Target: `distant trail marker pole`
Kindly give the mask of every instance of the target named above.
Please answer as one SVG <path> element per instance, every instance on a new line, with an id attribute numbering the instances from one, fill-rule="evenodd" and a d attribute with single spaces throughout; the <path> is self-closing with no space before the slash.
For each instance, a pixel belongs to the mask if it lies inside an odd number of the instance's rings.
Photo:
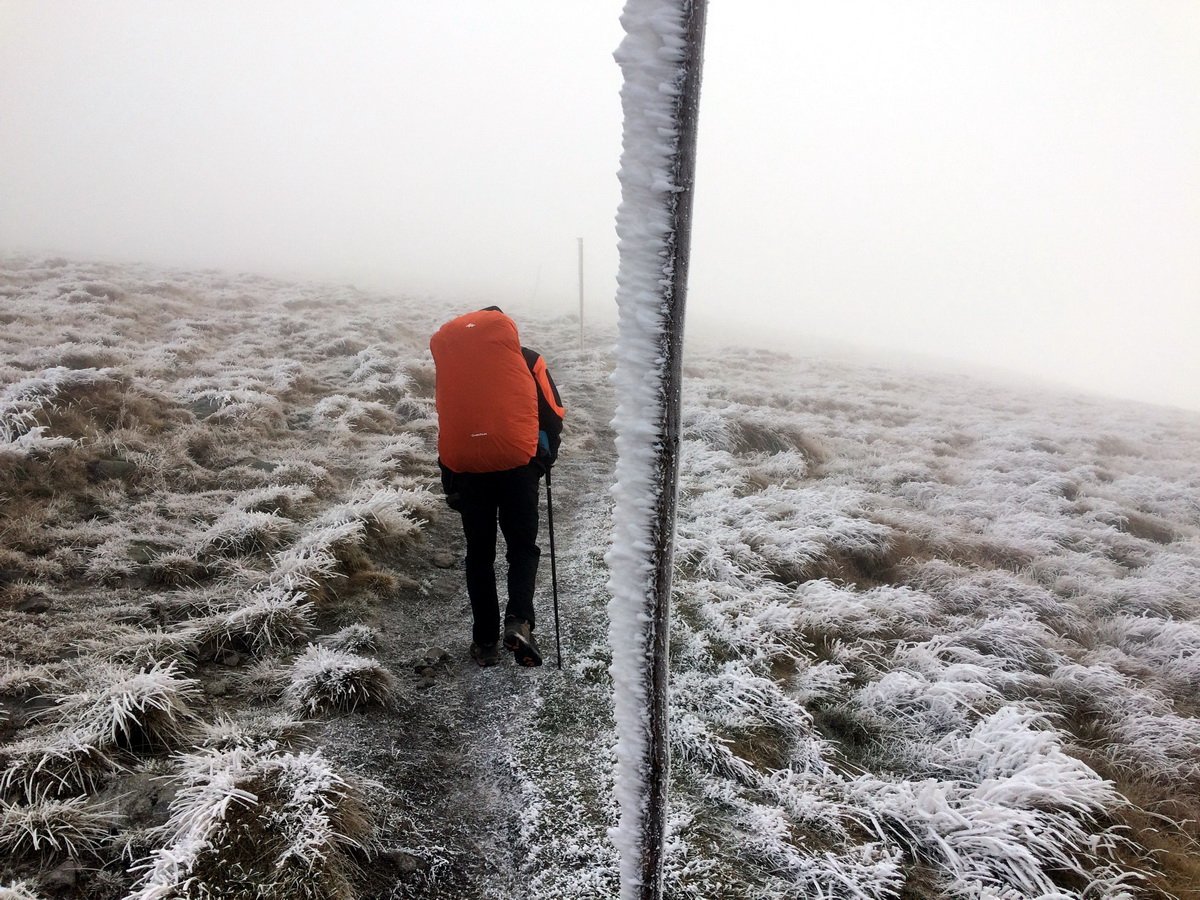
<path id="1" fill-rule="evenodd" d="M 584 268 L 583 245 L 583 237 L 577 238 L 578 244 L 578 279 L 579 301 L 580 352 L 583 353 L 584 347 Z"/>
<path id="2" fill-rule="evenodd" d="M 613 377 L 618 402 L 614 422 L 618 454 L 612 546 L 608 554 L 614 704 L 618 729 L 616 787 L 621 820 L 611 836 L 620 851 L 621 900 L 660 900 L 663 894 L 669 760 L 668 733 L 668 646 L 679 453 L 683 334 L 706 0 L 627 0 L 621 20 L 627 34 L 615 56 L 625 76 L 621 94 L 625 128 L 620 173 L 622 200 L 616 217 L 619 242 L 617 367 Z"/>

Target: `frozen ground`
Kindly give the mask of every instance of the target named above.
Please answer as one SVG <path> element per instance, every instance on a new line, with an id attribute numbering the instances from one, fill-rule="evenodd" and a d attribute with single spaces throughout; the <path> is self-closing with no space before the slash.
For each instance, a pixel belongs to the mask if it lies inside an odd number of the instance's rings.
<path id="1" fill-rule="evenodd" d="M 469 612 L 460 582 L 461 535 L 436 493 L 428 333 L 457 309 L 417 300 L 219 274 L 9 258 L 0 267 L 0 879 L 1 897 L 613 897 L 612 717 L 603 555 L 609 534 L 613 461 L 608 354 L 577 349 L 577 323 L 521 321 L 525 342 L 546 354 L 569 409 L 555 487 L 565 668 L 478 670 L 464 658 Z M 747 350 L 688 357 L 674 631 L 672 897 L 1022 898 L 1196 895 L 1200 808 L 1200 416 L 1070 396 L 1017 394 L 960 378 L 923 377 Z M 538 629 L 553 662 L 547 566 Z"/>

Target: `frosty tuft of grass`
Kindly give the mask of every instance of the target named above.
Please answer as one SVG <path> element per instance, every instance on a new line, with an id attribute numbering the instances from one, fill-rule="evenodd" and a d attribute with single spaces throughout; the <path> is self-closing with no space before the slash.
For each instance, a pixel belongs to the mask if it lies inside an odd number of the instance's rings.
<path id="1" fill-rule="evenodd" d="M 137 868 L 145 873 L 129 900 L 153 900 L 181 896 L 253 896 L 265 900 L 303 898 L 339 900 L 353 896 L 348 877 L 355 866 L 352 854 L 370 841 L 374 825 L 352 786 L 337 773 L 320 753 L 281 753 L 272 741 L 256 746 L 237 746 L 191 753 L 180 758 L 180 788 L 171 804 L 171 817 L 160 831 L 165 844 Z"/>
<path id="2" fill-rule="evenodd" d="M 247 667 L 238 679 L 238 693 L 257 704 L 271 705 L 277 702 L 291 681 L 291 666 L 282 662 L 276 657 L 273 656 L 257 660 Z"/>
<path id="3" fill-rule="evenodd" d="M 215 554 L 238 555 L 267 550 L 277 546 L 293 527 L 290 521 L 274 513 L 235 509 L 225 512 L 204 535 L 195 549 L 198 556 Z"/>
<path id="4" fill-rule="evenodd" d="M 170 660 L 141 670 L 100 663 L 85 674 L 89 688 L 58 698 L 57 714 L 61 721 L 84 732 L 96 735 L 102 746 L 129 749 L 172 746 L 182 740 L 194 717 L 191 708 L 199 696 L 198 681 L 181 676 L 179 664 Z"/>
<path id="5" fill-rule="evenodd" d="M 166 587 L 176 587 L 186 585 L 194 585 L 212 573 L 213 568 L 188 551 L 169 551 L 156 557 L 147 564 L 146 572 L 151 582 Z"/>
<path id="6" fill-rule="evenodd" d="M 333 650 L 351 653 L 358 653 L 365 650 L 375 650 L 381 633 L 374 628 L 361 623 L 353 623 L 332 634 L 323 636 L 317 642 L 322 646 Z"/>
<path id="7" fill-rule="evenodd" d="M 95 734 L 79 728 L 69 728 L 62 731 L 35 733 L 0 748 L 0 796 L 11 801 L 31 802 L 48 798 L 70 797 L 93 791 L 108 777 L 122 768 L 110 754 L 104 742 Z"/>
<path id="8" fill-rule="evenodd" d="M 412 513 L 419 510 L 428 515 L 432 508 L 432 498 L 429 492 L 423 489 L 408 489 L 366 486 L 347 502 L 329 509 L 316 520 L 318 525 L 335 526 L 359 521 L 372 533 L 400 539 L 412 539 L 418 536 L 425 521 L 413 517 Z"/>
<path id="9" fill-rule="evenodd" d="M 325 524 L 304 533 L 288 548 L 274 555 L 272 559 L 274 567 L 269 576 L 269 583 L 288 590 L 311 590 L 319 587 L 325 582 L 340 575 L 337 553 L 348 547 L 357 546 L 364 538 L 365 528 L 361 521 L 345 521 L 335 524 Z"/>
<path id="10" fill-rule="evenodd" d="M 255 653 L 292 646 L 305 638 L 314 628 L 312 604 L 299 592 L 269 588 L 251 595 L 245 604 L 229 612 L 218 620 L 219 636 L 218 643 L 222 645 L 232 644 Z"/>
<path id="11" fill-rule="evenodd" d="M 236 509 L 250 512 L 273 513 L 288 513 L 296 506 L 313 498 L 314 494 L 313 490 L 305 485 L 280 484 L 266 487 L 242 491 L 234 498 L 233 503 Z"/>
<path id="12" fill-rule="evenodd" d="M 64 857 L 77 858 L 94 854 L 115 822 L 115 816 L 111 811 L 89 804 L 85 797 L 65 799 L 41 799 L 27 805 L 0 803 L 0 855 L 15 859 L 36 859 L 47 860 Z"/>
<path id="13" fill-rule="evenodd" d="M 389 407 L 376 401 L 364 401 L 341 395 L 332 395 L 321 400 L 313 409 L 313 416 L 316 420 L 330 423 L 337 431 L 349 434 L 354 433 L 364 433 L 387 434 L 395 428 L 396 420 Z"/>
<path id="14" fill-rule="evenodd" d="M 356 367 L 349 377 L 349 382 L 354 385 L 366 396 L 386 400 L 399 398 L 410 388 L 411 380 L 394 355 L 386 353 L 382 348 L 371 346 L 360 351 L 355 358 Z"/>
<path id="15" fill-rule="evenodd" d="M 6 663 L 7 668 L 0 672 L 0 697 L 24 698 L 40 694 L 44 694 L 61 689 L 63 682 L 55 667 L 45 664 L 29 666 Z"/>
<path id="16" fill-rule="evenodd" d="M 291 681 L 284 693 L 285 703 L 292 711 L 311 715 L 327 711 L 347 711 L 362 705 L 390 705 L 394 699 L 396 684 L 394 676 L 377 660 L 319 646 L 312 646 L 293 664 Z"/>
<path id="17" fill-rule="evenodd" d="M 38 894 L 30 883 L 22 880 L 18 880 L 7 884 L 0 884 L 0 900 L 42 900 L 42 896 Z"/>
<path id="18" fill-rule="evenodd" d="M 195 628 L 179 628 L 169 631 L 157 628 L 131 631 L 121 635 L 115 640 L 91 640 L 83 642 L 83 646 L 89 649 L 94 657 L 127 667 L 140 669 L 154 666 L 158 662 L 172 661 L 182 670 L 190 670 L 197 656 L 200 636 Z"/>
<path id="19" fill-rule="evenodd" d="M 55 405 L 66 393 L 113 383 L 118 372 L 114 369 L 69 369 L 57 366 L 7 386 L 0 394 L 0 457 L 26 457 L 36 454 L 42 454 L 74 445 L 75 441 L 68 437 L 51 437 L 46 435 L 48 427 L 39 423 L 39 415 L 46 409 Z"/>
<path id="20" fill-rule="evenodd" d="M 304 732 L 307 722 L 282 712 L 276 713 L 253 713 L 234 717 L 223 715 L 202 727 L 197 742 L 198 748 L 210 750 L 228 750 L 236 748 L 255 748 L 271 743 L 279 745 L 289 745 L 298 742 L 306 742 Z"/>

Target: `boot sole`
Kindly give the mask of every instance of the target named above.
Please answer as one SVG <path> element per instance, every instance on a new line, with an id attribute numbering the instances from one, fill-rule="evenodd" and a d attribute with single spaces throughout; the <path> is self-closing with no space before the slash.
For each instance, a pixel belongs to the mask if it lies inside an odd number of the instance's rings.
<path id="1" fill-rule="evenodd" d="M 504 646 L 513 652 L 515 661 L 523 667 L 534 667 L 541 666 L 543 662 L 540 652 L 533 646 L 525 641 L 518 635 L 509 635 L 504 640 Z"/>

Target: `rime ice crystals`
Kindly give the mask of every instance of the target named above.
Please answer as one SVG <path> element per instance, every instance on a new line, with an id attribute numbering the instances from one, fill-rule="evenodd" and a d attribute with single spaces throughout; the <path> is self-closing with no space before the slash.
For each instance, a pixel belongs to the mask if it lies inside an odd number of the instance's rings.
<path id="1" fill-rule="evenodd" d="M 623 896 L 629 897 L 640 880 L 639 845 L 644 802 L 648 687 L 646 676 L 649 631 L 645 588 L 653 579 L 651 522 L 658 490 L 655 473 L 656 445 L 661 439 L 662 402 L 661 349 L 664 339 L 663 282 L 671 276 L 668 264 L 673 236 L 670 209 L 674 187 L 671 175 L 679 148 L 675 117 L 682 79 L 684 21 L 681 4 L 651 0 L 629 0 L 621 19 L 627 35 L 615 55 L 625 77 L 621 96 L 625 123 L 620 173 L 623 198 L 616 217 L 620 256 L 617 299 L 619 309 L 617 367 L 613 379 L 617 392 L 616 427 L 617 461 L 613 542 L 606 559 L 611 575 L 610 630 L 616 718 L 618 727 L 616 794 L 621 811 L 620 825 L 611 834 L 621 853 Z"/>

